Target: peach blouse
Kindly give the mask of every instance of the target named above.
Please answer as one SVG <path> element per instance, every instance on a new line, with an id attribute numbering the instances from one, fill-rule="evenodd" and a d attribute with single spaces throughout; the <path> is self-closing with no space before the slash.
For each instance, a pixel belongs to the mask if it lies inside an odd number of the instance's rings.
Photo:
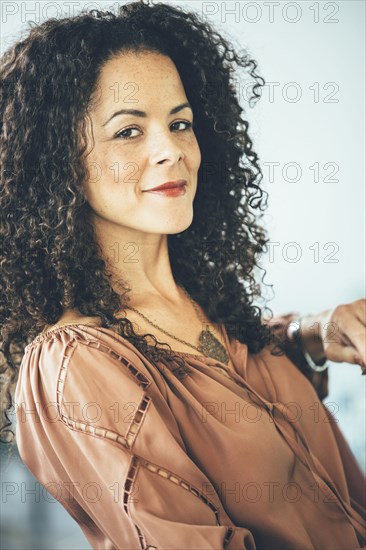
<path id="1" fill-rule="evenodd" d="M 15 392 L 17 443 L 22 460 L 39 482 L 59 501 L 78 524 L 94 549 L 150 550 L 155 549 L 267 550 L 354 549 L 366 548 L 366 515 L 365 478 L 337 424 L 337 420 L 322 402 L 312 384 L 287 355 L 280 357 L 272 355 L 268 346 L 256 355 L 248 353 L 248 347 L 223 331 L 235 372 L 213 358 L 180 352 L 190 368 L 190 374 L 180 381 L 162 362 L 154 364 L 114 330 L 75 322 L 39 335 L 25 348 Z"/>

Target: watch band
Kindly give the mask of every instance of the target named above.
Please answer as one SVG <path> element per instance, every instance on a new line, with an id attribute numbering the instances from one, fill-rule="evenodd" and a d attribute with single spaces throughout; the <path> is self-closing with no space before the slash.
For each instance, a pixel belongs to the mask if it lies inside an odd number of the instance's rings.
<path id="1" fill-rule="evenodd" d="M 323 372 L 328 368 L 330 364 L 325 357 L 320 364 L 316 364 L 313 360 L 308 352 L 304 349 L 303 344 L 301 337 L 301 323 L 302 317 L 294 320 L 289 323 L 287 330 L 287 337 L 298 345 L 305 359 L 310 372 Z"/>

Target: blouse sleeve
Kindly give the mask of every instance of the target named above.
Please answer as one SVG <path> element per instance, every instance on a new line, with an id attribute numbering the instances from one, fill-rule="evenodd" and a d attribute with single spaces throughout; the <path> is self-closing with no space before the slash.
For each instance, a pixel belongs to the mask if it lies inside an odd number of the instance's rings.
<path id="1" fill-rule="evenodd" d="M 154 380 L 140 357 L 126 346 L 123 354 L 97 342 L 72 339 L 64 332 L 60 338 L 30 347 L 23 357 L 15 393 L 17 426 L 16 438 L 20 455 L 27 467 L 52 496 L 59 501 L 80 526 L 92 547 L 107 550 L 177 549 L 255 550 L 256 546 L 251 532 L 245 528 L 235 526 L 225 511 L 217 493 L 205 475 L 188 456 L 173 416 L 159 386 Z"/>
<path id="2" fill-rule="evenodd" d="M 278 336 L 282 343 L 282 347 L 285 353 L 288 357 L 298 368 L 311 383 L 315 389 L 320 400 L 322 401 L 329 395 L 328 382 L 328 369 L 321 372 L 310 371 L 305 357 L 299 345 L 295 341 L 290 341 L 287 337 L 287 326 L 301 315 L 297 312 L 292 312 L 287 314 L 274 316 L 270 321 L 266 321 L 271 327 L 274 334 Z"/>

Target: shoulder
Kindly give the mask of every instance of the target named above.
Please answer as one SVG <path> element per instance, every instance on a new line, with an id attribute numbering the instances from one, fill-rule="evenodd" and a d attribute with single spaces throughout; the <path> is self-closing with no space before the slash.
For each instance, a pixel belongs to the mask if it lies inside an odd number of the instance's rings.
<path id="1" fill-rule="evenodd" d="M 90 324 L 94 325 L 101 326 L 101 318 L 98 316 L 85 316 L 80 313 L 77 309 L 66 309 L 56 323 L 53 325 L 48 325 L 44 328 L 43 332 L 47 332 L 56 328 L 64 324 L 75 323 L 86 324 Z"/>
<path id="2" fill-rule="evenodd" d="M 36 410 L 38 420 L 34 419 L 36 429 L 40 429 L 40 422 L 45 430 L 59 429 L 56 425 L 61 425 L 76 432 L 117 441 L 122 437 L 124 444 L 132 444 L 135 434 L 129 434 L 130 423 L 136 416 L 142 419 L 155 401 L 161 401 L 163 397 L 159 388 L 159 384 L 155 384 L 148 362 L 131 343 L 109 329 L 76 325 L 64 327 L 33 342 L 27 348 L 22 360 L 15 392 L 15 402 L 18 408 L 19 438 L 24 434 L 26 411 Z M 32 418 L 27 418 L 27 425 L 33 422 Z"/>
<path id="3" fill-rule="evenodd" d="M 31 392 L 40 398 L 56 402 L 61 409 L 64 402 L 76 401 L 81 405 L 99 400 L 102 407 L 112 406 L 114 402 L 133 400 L 139 402 L 143 394 L 152 383 L 148 360 L 128 341 L 111 329 L 81 324 L 76 324 L 61 327 L 45 334 L 40 334 L 26 347 L 21 363 L 17 388 L 18 396 Z"/>

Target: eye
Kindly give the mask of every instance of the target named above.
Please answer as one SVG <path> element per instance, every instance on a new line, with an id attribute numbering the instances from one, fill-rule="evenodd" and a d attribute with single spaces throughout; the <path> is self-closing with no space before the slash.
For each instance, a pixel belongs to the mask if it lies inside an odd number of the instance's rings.
<path id="1" fill-rule="evenodd" d="M 120 138 L 125 140 L 134 139 L 138 136 L 131 136 L 126 135 L 126 132 L 129 132 L 133 130 L 139 130 L 138 127 L 133 127 L 133 126 L 124 129 L 117 133 L 115 135 L 116 138 Z M 188 121 L 182 121 L 178 121 L 171 124 L 172 127 L 179 124 L 183 124 L 187 126 L 181 131 L 186 131 L 190 130 L 193 126 L 193 123 L 192 123 Z"/>
<path id="2" fill-rule="evenodd" d="M 185 124 L 186 126 L 183 131 L 191 129 L 193 127 L 193 123 L 192 123 L 188 121 L 178 121 L 172 124 L 172 126 L 173 126 L 177 124 Z"/>
<path id="3" fill-rule="evenodd" d="M 120 137 L 123 139 L 134 139 L 135 135 L 134 137 L 128 136 L 125 135 L 126 132 L 130 132 L 130 131 L 138 129 L 137 127 L 128 127 L 130 128 L 125 128 L 125 129 L 115 134 L 115 137 Z"/>

